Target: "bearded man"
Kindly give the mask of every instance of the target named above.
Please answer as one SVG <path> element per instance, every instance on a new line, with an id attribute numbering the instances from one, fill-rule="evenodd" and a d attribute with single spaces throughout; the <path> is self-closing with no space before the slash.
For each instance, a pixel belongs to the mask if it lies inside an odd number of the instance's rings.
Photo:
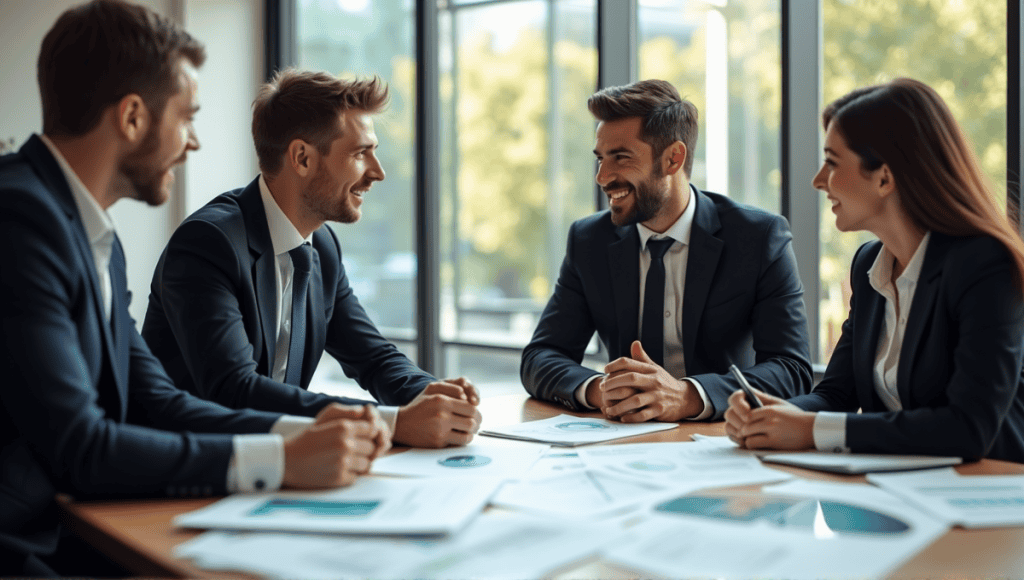
<path id="1" fill-rule="evenodd" d="M 521 361 L 521 379 L 530 395 L 580 411 L 599 409 L 606 417 L 624 422 L 702 420 L 720 420 L 738 383 L 728 370 L 731 363 L 741 367 L 752 386 L 784 398 L 809 391 L 812 379 L 803 296 L 787 221 L 783 217 L 735 202 L 722 195 L 701 191 L 689 183 L 697 137 L 697 111 L 669 82 L 647 79 L 630 85 L 605 89 L 591 96 L 587 106 L 598 122 L 594 152 L 598 163 L 596 182 L 608 196 L 609 208 L 572 224 L 558 282 Z M 612 360 L 601 372 L 581 366 L 584 352 L 595 330 Z"/>
<path id="2" fill-rule="evenodd" d="M 156 268 L 142 334 L 178 387 L 231 408 L 249 408 L 313 417 L 331 403 L 358 404 L 362 402 L 306 390 L 325 349 L 383 406 L 377 408 L 399 443 L 421 448 L 468 444 L 480 427 L 479 394 L 466 378 L 440 381 L 419 369 L 379 333 L 354 294 L 342 264 L 339 238 L 326 222 L 353 223 L 359 219 L 364 197 L 386 174 L 375 154 L 378 144 L 372 117 L 388 103 L 388 87 L 378 79 L 342 80 L 325 73 L 285 70 L 264 86 L 254 104 L 252 130 L 261 174 L 246 187 L 221 194 L 185 220 L 173 235 Z"/>

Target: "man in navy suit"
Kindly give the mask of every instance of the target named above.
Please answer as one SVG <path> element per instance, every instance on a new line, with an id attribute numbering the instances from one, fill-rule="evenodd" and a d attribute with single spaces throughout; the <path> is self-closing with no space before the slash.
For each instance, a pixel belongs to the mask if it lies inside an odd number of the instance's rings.
<path id="1" fill-rule="evenodd" d="M 381 404 L 380 413 L 392 429 L 394 441 L 419 448 L 467 444 L 479 428 L 478 394 L 466 378 L 440 381 L 419 369 L 380 334 L 356 298 L 345 272 L 339 239 L 326 222 L 352 223 L 359 219 L 364 196 L 386 174 L 374 154 L 378 144 L 371 117 L 387 103 L 387 88 L 379 79 L 346 81 L 324 73 L 285 70 L 263 88 L 253 107 L 253 133 L 261 174 L 246 187 L 224 193 L 190 216 L 174 233 L 154 273 L 143 336 L 179 387 L 227 406 L 313 416 L 331 402 L 352 401 L 306 390 L 325 349 Z"/>
<path id="2" fill-rule="evenodd" d="M 121 198 L 135 198 L 155 206 L 167 200 L 175 167 L 199 146 L 191 124 L 196 110 L 197 71 L 206 56 L 202 45 L 170 21 L 142 7 L 113 0 L 98 0 L 66 11 L 44 38 L 38 61 L 38 77 L 43 103 L 43 136 L 32 136 L 17 153 L 0 158 L 0 273 L 0 320 L 5 346 L 0 351 L 0 401 L 5 415 L 0 423 L 0 575 L 54 575 L 46 559 L 58 546 L 59 531 L 55 492 L 79 495 L 210 495 L 286 486 L 317 487 L 344 485 L 369 469 L 370 461 L 389 447 L 389 434 L 373 408 L 329 407 L 314 420 L 271 413 L 231 410 L 177 389 L 144 343 L 129 314 L 123 249 L 105 209 Z"/>
<path id="3" fill-rule="evenodd" d="M 740 387 L 727 370 L 732 362 L 741 368 L 752 385 L 786 397 L 809 391 L 811 380 L 806 317 L 789 228 L 784 218 L 693 187 L 689 182 L 697 133 L 697 110 L 667 82 L 650 80 L 599 91 L 587 103 L 598 122 L 595 151 L 599 167 L 595 180 L 608 196 L 610 209 L 580 220 L 571 225 L 566 254 L 555 289 L 521 361 L 521 379 L 531 395 L 578 410 L 599 409 L 608 417 L 628 422 L 721 419 L 729 395 Z M 613 360 L 601 372 L 581 366 L 585 349 L 595 330 Z"/>

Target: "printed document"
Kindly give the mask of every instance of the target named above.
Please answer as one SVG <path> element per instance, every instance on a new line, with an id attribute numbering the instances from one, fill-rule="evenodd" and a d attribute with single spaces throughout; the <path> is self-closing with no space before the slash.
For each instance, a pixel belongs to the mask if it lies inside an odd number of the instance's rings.
<path id="1" fill-rule="evenodd" d="M 365 534 L 440 535 L 453 533 L 463 527 L 484 508 L 501 483 L 500 478 L 458 478 L 400 479 L 368 476 L 359 479 L 350 487 L 327 491 L 309 492 L 282 492 L 233 495 L 204 508 L 175 517 L 176 526 L 209 529 L 256 530 Z"/>
<path id="2" fill-rule="evenodd" d="M 763 466 L 756 456 L 736 449 L 723 446 L 716 441 L 698 441 L 694 442 L 675 442 L 626 444 L 579 449 L 579 456 L 590 469 L 601 470 L 669 485 L 684 484 L 692 488 L 745 485 L 787 480 L 793 478 L 791 474 Z"/>
<path id="3" fill-rule="evenodd" d="M 471 444 L 466 446 L 441 449 L 413 449 L 379 458 L 374 461 L 370 473 L 380 474 L 432 477 L 499 477 L 507 479 L 523 477 L 550 447 L 533 444 L 520 443 L 514 446 L 508 445 L 497 446 L 482 444 Z"/>
<path id="4" fill-rule="evenodd" d="M 615 422 L 600 418 L 585 418 L 564 414 L 551 418 L 480 431 L 480 435 L 540 442 L 562 446 L 574 446 L 596 443 L 677 428 L 678 423 L 665 423 L 653 422 L 630 424 Z"/>
<path id="5" fill-rule="evenodd" d="M 651 517 L 605 549 L 604 556 L 616 563 L 649 574 L 671 577 L 760 578 L 874 578 L 883 576 L 945 533 L 946 525 L 927 514 L 906 505 L 897 498 L 870 486 L 843 484 L 825 484 L 800 481 L 775 486 L 762 493 L 743 491 L 703 491 L 666 498 L 652 507 Z"/>
<path id="6" fill-rule="evenodd" d="M 903 474 L 873 474 L 867 476 L 868 481 L 909 501 L 951 524 L 969 528 L 1016 526 L 1024 525 L 1024 475 L 1010 475 L 962 476 L 950 468 Z"/>
<path id="7" fill-rule="evenodd" d="M 174 556 L 192 559 L 198 567 L 210 570 L 231 570 L 258 574 L 269 578 L 346 579 L 468 578 L 513 579 L 546 577 L 554 569 L 596 554 L 604 544 L 618 536 L 618 529 L 610 524 L 569 524 L 519 515 L 490 513 L 482 515 L 458 534 L 444 538 L 422 539 L 386 537 L 356 537 L 268 532 L 209 532 L 176 547 Z"/>
<path id="8" fill-rule="evenodd" d="M 656 482 L 646 481 L 605 472 L 582 469 L 571 471 L 543 479 L 507 482 L 492 499 L 491 504 L 562 518 L 577 519 L 591 519 L 609 516 L 641 505 L 667 492 L 665 486 Z"/>

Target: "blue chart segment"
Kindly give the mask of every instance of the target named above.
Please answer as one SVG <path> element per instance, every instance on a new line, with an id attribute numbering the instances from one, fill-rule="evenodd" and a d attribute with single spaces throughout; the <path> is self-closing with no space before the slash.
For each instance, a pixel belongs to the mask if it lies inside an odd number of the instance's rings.
<path id="1" fill-rule="evenodd" d="M 759 520 L 781 527 L 814 530 L 815 534 L 824 526 L 828 531 L 841 534 L 884 535 L 902 534 L 910 530 L 909 523 L 877 511 L 842 502 L 767 495 L 723 494 L 683 496 L 658 505 L 656 510 L 664 513 L 724 520 L 749 522 Z"/>
<path id="2" fill-rule="evenodd" d="M 593 421 L 571 421 L 569 422 L 560 423 L 554 426 L 557 430 L 572 432 L 607 430 L 613 428 L 605 424 Z"/>
<path id="3" fill-rule="evenodd" d="M 380 505 L 381 501 L 331 501 L 276 498 L 268 501 L 253 510 L 250 515 L 256 517 L 271 517 L 285 515 L 304 515 L 316 518 L 324 517 L 329 518 L 364 518 Z"/>
<path id="4" fill-rule="evenodd" d="M 482 467 L 492 463 L 492 459 L 488 456 L 468 454 L 466 455 L 457 455 L 438 460 L 438 464 L 444 467 L 460 469 Z"/>

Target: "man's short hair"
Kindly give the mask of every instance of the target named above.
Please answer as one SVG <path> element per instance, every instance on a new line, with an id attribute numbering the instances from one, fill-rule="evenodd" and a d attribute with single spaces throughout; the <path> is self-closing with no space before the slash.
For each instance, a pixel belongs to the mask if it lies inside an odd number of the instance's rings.
<path id="1" fill-rule="evenodd" d="M 388 101 L 388 85 L 376 76 L 366 79 L 343 80 L 326 73 L 287 69 L 278 73 L 275 78 L 263 86 L 253 105 L 252 132 L 260 168 L 263 173 L 273 176 L 281 170 L 288 146 L 296 138 L 312 144 L 322 155 L 328 154 L 332 142 L 341 136 L 340 114 L 350 110 L 377 113 L 385 107 Z"/>
<path id="2" fill-rule="evenodd" d="M 609 121 L 637 117 L 641 119 L 641 140 L 650 145 L 655 163 L 669 145 L 680 140 L 686 147 L 686 157 L 683 168 L 687 176 L 691 175 L 698 130 L 698 112 L 693 104 L 681 98 L 676 88 L 664 80 L 642 80 L 629 85 L 604 88 L 590 97 L 587 104 L 590 111 L 599 121 Z"/>
<path id="3" fill-rule="evenodd" d="M 94 0 L 63 12 L 44 38 L 37 63 L 37 77 L 42 100 L 44 133 L 56 136 L 80 136 L 92 130 L 100 121 L 103 111 L 129 94 L 138 94 L 156 119 L 161 119 L 168 99 L 181 89 L 177 73 L 178 62 L 183 56 L 198 68 L 205 60 L 205 47 L 173 22 L 145 7 L 118 0 Z"/>

